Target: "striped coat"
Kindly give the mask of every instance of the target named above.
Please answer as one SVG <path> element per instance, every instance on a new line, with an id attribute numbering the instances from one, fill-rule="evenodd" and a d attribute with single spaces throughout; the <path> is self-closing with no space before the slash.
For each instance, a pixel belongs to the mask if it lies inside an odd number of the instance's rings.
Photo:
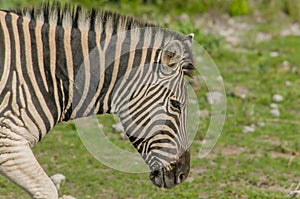
<path id="1" fill-rule="evenodd" d="M 189 161 L 188 142 L 186 128 L 186 92 L 184 76 L 190 75 L 193 68 L 190 48 L 193 35 L 185 36 L 171 31 L 158 28 L 153 28 L 148 24 L 139 23 L 133 19 L 106 12 L 102 13 L 95 10 L 84 11 L 79 7 L 73 7 L 47 6 L 11 12 L 5 11 L 0 11 L 0 146 L 0 170 L 4 175 L 24 189 L 34 198 L 57 198 L 57 192 L 54 185 L 38 163 L 32 153 L 31 148 L 38 142 L 59 122 L 95 114 L 114 113 L 120 117 L 127 135 L 151 169 L 150 178 L 156 186 L 169 188 L 180 183 L 186 178 L 189 170 Z"/>

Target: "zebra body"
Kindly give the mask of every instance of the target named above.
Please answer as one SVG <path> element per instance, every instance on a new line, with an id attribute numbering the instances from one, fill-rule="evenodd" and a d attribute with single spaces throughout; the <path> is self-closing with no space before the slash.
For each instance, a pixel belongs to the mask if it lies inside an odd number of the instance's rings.
<path id="1" fill-rule="evenodd" d="M 34 198 L 59 198 L 54 185 L 35 159 L 31 149 L 38 142 L 59 122 L 95 114 L 112 113 L 119 115 L 127 135 L 151 169 L 150 178 L 156 186 L 169 188 L 180 183 L 186 178 L 189 170 L 189 161 L 188 142 L 186 130 L 186 93 L 184 75 L 189 74 L 192 69 L 192 62 L 190 48 L 193 35 L 183 36 L 173 32 L 156 28 L 152 29 L 149 24 L 141 24 L 130 18 L 122 17 L 109 13 L 99 13 L 94 10 L 86 12 L 77 7 L 73 9 L 56 6 L 47 6 L 34 9 L 24 9 L 16 12 L 0 11 L 0 169 L 1 173 L 28 192 Z"/>

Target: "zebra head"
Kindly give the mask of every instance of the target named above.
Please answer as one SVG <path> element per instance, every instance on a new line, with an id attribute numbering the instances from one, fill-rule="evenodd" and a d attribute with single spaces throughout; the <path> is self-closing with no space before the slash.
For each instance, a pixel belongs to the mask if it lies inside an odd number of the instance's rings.
<path id="1" fill-rule="evenodd" d="M 181 183 L 187 178 L 190 168 L 190 160 L 189 143 L 187 129 L 187 91 L 185 79 L 185 75 L 190 75 L 193 68 L 192 62 L 191 47 L 192 40 L 194 35 L 190 34 L 191 35 L 172 38 L 167 40 L 159 49 L 149 48 L 134 52 L 136 56 L 140 56 L 141 60 L 149 58 L 142 67 L 138 67 L 127 76 L 126 88 L 130 87 L 130 92 L 125 92 L 126 89 L 120 89 L 117 98 L 122 100 L 117 111 L 129 139 L 134 146 L 141 155 L 151 171 L 149 176 L 154 185 L 159 187 L 170 188 Z"/>

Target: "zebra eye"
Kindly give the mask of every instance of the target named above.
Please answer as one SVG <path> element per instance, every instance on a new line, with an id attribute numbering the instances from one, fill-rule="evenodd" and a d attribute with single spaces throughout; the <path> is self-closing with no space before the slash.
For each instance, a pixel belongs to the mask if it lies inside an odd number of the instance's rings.
<path id="1" fill-rule="evenodd" d="M 180 102 L 176 101 L 178 100 L 171 99 L 170 102 L 173 108 L 178 109 L 176 110 L 181 111 L 181 107 Z"/>

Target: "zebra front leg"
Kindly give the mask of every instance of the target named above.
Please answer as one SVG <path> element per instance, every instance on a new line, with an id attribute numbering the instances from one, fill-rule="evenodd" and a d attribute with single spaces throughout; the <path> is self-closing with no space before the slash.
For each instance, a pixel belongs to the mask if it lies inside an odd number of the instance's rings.
<path id="1" fill-rule="evenodd" d="M 24 189 L 25 191 L 29 193 L 32 198 L 37 199 L 58 199 L 58 194 L 56 188 L 51 180 L 43 170 L 39 164 L 34 156 L 30 147 L 27 141 L 23 140 L 16 140 L 9 137 L 2 137 L 0 132 L 0 170 L 1 174 L 5 176 L 13 182 Z"/>

